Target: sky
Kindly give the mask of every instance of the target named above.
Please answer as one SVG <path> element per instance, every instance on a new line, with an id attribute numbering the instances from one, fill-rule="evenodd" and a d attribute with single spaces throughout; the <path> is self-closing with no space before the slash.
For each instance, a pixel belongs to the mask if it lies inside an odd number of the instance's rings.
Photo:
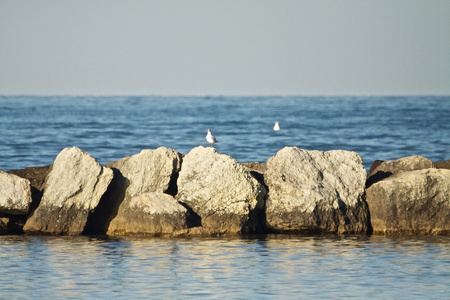
<path id="1" fill-rule="evenodd" d="M 195 0 L 0 0 L 0 95 L 450 95 L 450 0 Z"/>

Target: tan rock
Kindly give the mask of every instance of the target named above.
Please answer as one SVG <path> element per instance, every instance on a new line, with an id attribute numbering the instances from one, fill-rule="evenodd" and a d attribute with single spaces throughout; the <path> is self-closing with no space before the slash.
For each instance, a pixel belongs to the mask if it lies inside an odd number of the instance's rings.
<path id="1" fill-rule="evenodd" d="M 51 171 L 46 178 L 44 185 L 44 193 L 40 205 L 34 212 L 27 221 L 24 227 L 24 231 L 30 233 L 68 234 L 72 235 L 82 233 L 89 215 L 97 206 L 113 177 L 113 171 L 108 168 L 102 167 L 92 156 L 76 147 L 62 149 L 60 154 L 56 157 Z"/>
<path id="2" fill-rule="evenodd" d="M 115 218 L 115 224 L 116 230 L 112 233 L 115 235 L 153 236 L 167 235 L 179 230 L 184 229 L 188 227 L 188 214 L 187 209 L 177 202 L 173 196 L 159 192 L 148 192 L 132 198 L 127 207 L 123 209 L 122 213 Z"/>
<path id="3" fill-rule="evenodd" d="M 370 208 L 371 220 L 374 233 L 379 234 L 446 234 L 450 233 L 450 170 L 444 169 L 424 169 L 407 172 L 402 172 L 392 176 L 374 184 L 366 190 L 367 202 Z"/>
<path id="4" fill-rule="evenodd" d="M 265 187 L 252 175 L 252 171 L 227 155 L 220 154 L 213 148 L 200 147 L 193 148 L 185 157 L 178 180 L 178 192 L 176 199 L 186 204 L 201 218 L 202 231 L 211 234 L 233 234 L 255 232 L 259 225 L 259 215 L 263 208 L 266 191 Z"/>
<path id="5" fill-rule="evenodd" d="M 31 188 L 29 180 L 19 177 L 15 175 L 6 173 L 0 170 L 0 213 L 4 214 L 15 215 L 25 215 L 29 213 L 30 205 L 32 200 L 31 195 Z"/>
<path id="6" fill-rule="evenodd" d="M 433 168 L 433 164 L 431 160 L 421 156 L 409 156 L 393 161 L 375 161 L 370 168 L 366 186 L 368 188 L 373 184 L 390 176 L 403 172 L 424 169 Z"/>
<path id="7" fill-rule="evenodd" d="M 148 196 L 140 196 L 147 193 L 163 193 L 175 195 L 176 191 L 176 180 L 181 167 L 182 158 L 182 154 L 172 149 L 161 147 L 154 150 L 144 150 L 140 153 L 105 165 L 116 170 L 116 176 L 111 188 L 108 192 L 105 201 L 109 203 L 108 207 L 115 209 L 110 220 L 106 220 L 105 225 L 107 234 L 112 235 L 121 235 L 127 232 L 138 234 L 138 230 L 143 230 L 143 233 L 154 232 L 154 228 L 146 228 L 146 226 L 156 226 L 151 224 L 143 217 L 137 221 L 130 212 L 138 210 L 138 208 L 130 206 L 133 198 L 147 197 Z M 186 216 L 184 216 L 172 226 L 177 230 L 180 225 L 185 221 Z M 142 210 L 147 209 L 147 204 L 142 202 Z M 127 223 L 134 224 L 135 229 L 132 229 Z M 168 230 L 170 226 L 166 225 L 164 230 Z M 136 224 L 139 221 L 143 221 L 141 225 Z"/>
<path id="8" fill-rule="evenodd" d="M 335 150 L 326 152 L 305 150 L 294 147 L 285 147 L 267 161 L 267 170 L 264 174 L 265 181 L 269 189 L 268 197 L 266 203 L 266 215 L 268 226 L 278 232 L 314 232 L 337 233 L 366 233 L 369 227 L 367 205 L 363 199 L 366 176 L 366 172 L 362 164 L 362 159 L 357 153 L 343 150 Z"/>

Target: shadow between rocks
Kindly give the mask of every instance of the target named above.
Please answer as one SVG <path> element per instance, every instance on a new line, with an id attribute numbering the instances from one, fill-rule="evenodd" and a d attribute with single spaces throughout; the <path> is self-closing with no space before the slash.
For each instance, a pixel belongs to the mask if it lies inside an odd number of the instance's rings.
<path id="1" fill-rule="evenodd" d="M 374 184 L 380 181 L 393 175 L 393 173 L 391 172 L 378 171 L 378 172 L 368 177 L 368 178 L 366 181 L 366 189 L 373 185 Z"/>
<path id="2" fill-rule="evenodd" d="M 114 176 L 107 190 L 100 200 L 97 206 L 89 215 L 84 229 L 82 234 L 87 235 L 105 235 L 111 222 L 117 215 L 120 204 L 124 201 L 125 193 L 130 183 L 128 179 L 124 177 L 118 169 L 112 168 Z"/>

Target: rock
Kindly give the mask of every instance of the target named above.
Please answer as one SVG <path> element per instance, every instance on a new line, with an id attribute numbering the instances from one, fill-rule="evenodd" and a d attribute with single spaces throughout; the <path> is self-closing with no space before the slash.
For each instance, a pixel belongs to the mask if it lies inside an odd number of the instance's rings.
<path id="1" fill-rule="evenodd" d="M 175 198 L 190 207 L 201 219 L 202 229 L 197 231 L 210 234 L 227 234 L 250 233 L 255 232 L 258 228 L 260 214 L 263 208 L 266 191 L 265 187 L 252 175 L 252 171 L 229 156 L 220 154 L 213 148 L 200 146 L 191 150 L 185 157 L 178 180 L 178 193 Z"/>
<path id="2" fill-rule="evenodd" d="M 114 182 L 104 199 L 105 203 L 104 207 L 114 210 L 104 214 L 112 216 L 105 220 L 103 227 L 108 235 L 121 235 L 127 232 L 136 232 L 139 228 L 143 228 L 148 225 L 148 220 L 142 219 L 142 225 L 137 225 L 137 221 L 130 212 L 139 209 L 131 207 L 132 199 L 150 192 L 163 193 L 174 195 L 177 190 L 176 179 L 181 168 L 182 154 L 172 149 L 161 147 L 155 150 L 144 150 L 137 154 L 105 165 L 114 169 L 116 174 Z M 126 224 L 127 222 L 135 224 L 136 229 L 132 229 Z M 149 232 L 153 229 L 149 228 L 143 232 Z M 178 228 L 179 224 L 174 224 L 174 228 Z M 179 222 L 181 224 L 184 218 L 183 216 Z M 142 203 L 144 209 L 147 204 Z M 170 227 L 165 226 L 165 231 Z"/>
<path id="3" fill-rule="evenodd" d="M 294 147 L 285 147 L 267 161 L 267 170 L 264 175 L 269 191 L 266 203 L 266 215 L 268 226 L 276 232 L 304 232 L 333 233 L 366 233 L 369 229 L 369 214 L 367 205 L 363 198 L 365 182 L 367 174 L 362 164 L 362 158 L 355 152 L 336 150 L 326 152 L 305 150 Z"/>
<path id="4" fill-rule="evenodd" d="M 189 225 L 187 209 L 176 201 L 173 196 L 159 192 L 148 192 L 132 198 L 129 203 L 114 220 L 115 229 L 113 234 L 118 235 L 123 235 L 154 236 L 167 235 L 179 230 L 186 229 Z"/>
<path id="5" fill-rule="evenodd" d="M 44 183 L 44 193 L 40 204 L 27 221 L 24 227 L 24 232 L 29 233 L 68 234 L 73 235 L 82 233 L 87 221 L 89 214 L 94 211 L 98 204 L 100 199 L 107 189 L 113 177 L 113 170 L 103 167 L 91 156 L 87 153 L 75 147 L 63 149 L 59 155 L 55 159 L 53 166 Z"/>
<path id="6" fill-rule="evenodd" d="M 46 166 L 38 167 L 30 167 L 23 169 L 16 170 L 12 170 L 8 171 L 8 173 L 16 175 L 22 178 L 28 179 L 31 184 L 31 192 L 32 202 L 30 206 L 30 212 L 34 211 L 38 207 L 42 197 L 43 193 L 44 181 L 51 169 L 51 164 Z"/>
<path id="7" fill-rule="evenodd" d="M 267 169 L 267 164 L 263 162 L 253 162 L 249 163 L 243 163 L 241 164 L 247 167 L 260 173 L 264 173 Z"/>
<path id="8" fill-rule="evenodd" d="M 52 166 L 53 165 L 45 165 L 47 166 L 35 167 L 29 167 L 24 169 L 12 170 L 8 171 L 7 173 L 13 174 L 22 178 L 28 179 L 30 181 L 31 185 L 31 186 L 40 191 L 44 190 L 43 189 L 45 179 L 50 171 Z"/>
<path id="9" fill-rule="evenodd" d="M 25 215 L 29 213 L 30 205 L 32 200 L 31 195 L 31 188 L 29 180 L 20 177 L 15 175 L 6 173 L 0 170 L 0 214 L 17 215 Z"/>
<path id="10" fill-rule="evenodd" d="M 366 188 L 370 187 L 373 184 L 388 177 L 401 172 L 417 170 L 431 168 L 433 168 L 433 164 L 431 160 L 421 156 L 409 156 L 393 161 L 382 161 L 376 160 L 371 167 L 369 171 L 368 180 L 367 178 Z"/>
<path id="11" fill-rule="evenodd" d="M 399 173 L 374 184 L 366 190 L 367 201 L 370 209 L 372 227 L 374 233 L 383 234 L 446 234 L 450 233 L 450 170 L 442 169 L 423 169 L 407 172 Z"/>
<path id="12" fill-rule="evenodd" d="M 447 161 L 442 161 L 434 162 L 433 165 L 435 168 L 442 169 L 450 169 L 450 160 L 445 160 Z"/>

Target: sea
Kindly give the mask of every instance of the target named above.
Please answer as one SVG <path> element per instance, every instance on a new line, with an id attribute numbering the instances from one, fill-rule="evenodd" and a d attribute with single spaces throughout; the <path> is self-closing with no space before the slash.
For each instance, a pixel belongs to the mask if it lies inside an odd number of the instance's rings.
<path id="1" fill-rule="evenodd" d="M 96 236 L 41 236 L 19 235 L 0 236 L 0 299 L 344 299 L 450 299 L 450 236 L 292 235 L 287 234 L 201 238 L 143 238 Z M 102 164 L 136 154 L 144 149 L 171 148 L 185 154 L 195 147 L 208 145 L 205 137 L 209 127 L 219 142 L 213 145 L 219 153 L 228 155 L 240 162 L 264 162 L 286 146 L 295 146 L 304 149 L 326 151 L 340 149 L 358 152 L 367 171 L 375 160 L 392 160 L 413 155 L 425 156 L 435 162 L 450 159 L 450 96 L 337 96 L 333 97 L 303 96 L 97 96 L 0 96 L 0 169 L 4 171 L 52 164 L 59 152 L 66 147 L 76 146 L 90 154 Z M 276 121 L 280 124 L 280 131 L 272 130 Z"/>

